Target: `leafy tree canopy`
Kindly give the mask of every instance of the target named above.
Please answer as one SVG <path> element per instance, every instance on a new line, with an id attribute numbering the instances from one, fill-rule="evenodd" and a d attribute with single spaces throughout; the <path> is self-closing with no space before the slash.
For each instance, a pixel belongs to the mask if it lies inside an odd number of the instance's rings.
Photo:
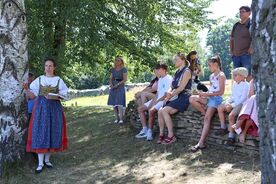
<path id="1" fill-rule="evenodd" d="M 31 70 L 38 75 L 43 72 L 42 61 L 46 56 L 53 56 L 58 61 L 58 72 L 69 84 L 73 88 L 81 88 L 96 87 L 106 82 L 109 74 L 108 70 L 112 66 L 113 60 L 116 55 L 123 55 L 129 69 L 129 77 L 131 81 L 137 81 L 137 77 L 142 81 L 147 79 L 142 77 L 144 72 L 149 73 L 151 67 L 156 64 L 158 58 L 166 57 L 178 51 L 188 52 L 189 50 L 198 48 L 197 32 L 203 28 L 209 26 L 210 22 L 207 18 L 208 12 L 204 9 L 209 6 L 211 0 L 100 0 L 82 0 L 78 1 L 72 0 L 27 0 L 26 3 L 28 27 L 29 46 L 29 58 Z M 80 85 L 81 80 L 85 81 L 90 79 L 90 85 Z"/>
<path id="2" fill-rule="evenodd" d="M 220 22 L 220 20 L 217 21 L 216 25 L 209 30 L 207 37 L 207 47 L 209 47 L 210 51 L 208 54 L 208 57 L 219 54 L 221 58 L 222 62 L 223 70 L 226 75 L 227 78 L 231 78 L 232 62 L 232 60 L 230 54 L 230 36 L 233 26 L 238 20 L 238 18 L 234 19 L 228 19 L 224 22 Z M 208 70 L 206 64 L 205 66 L 205 76 L 208 77 L 210 72 Z"/>

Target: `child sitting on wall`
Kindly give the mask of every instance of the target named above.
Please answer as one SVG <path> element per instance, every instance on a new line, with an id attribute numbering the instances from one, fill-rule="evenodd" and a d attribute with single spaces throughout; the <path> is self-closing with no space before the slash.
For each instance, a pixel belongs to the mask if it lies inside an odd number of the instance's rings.
<path id="1" fill-rule="evenodd" d="M 221 127 L 220 129 L 215 132 L 215 135 L 219 136 L 223 136 L 228 133 L 229 129 L 228 139 L 226 144 L 231 145 L 235 143 L 235 137 L 234 130 L 232 127 L 233 124 L 234 126 L 236 115 L 237 117 L 242 107 L 242 104 L 247 98 L 249 90 L 249 84 L 246 80 L 247 74 L 248 76 L 248 71 L 246 68 L 242 67 L 237 67 L 239 68 L 236 68 L 232 71 L 233 77 L 234 82 L 232 88 L 232 92 L 231 96 L 220 105 L 218 107 L 218 113 L 220 121 Z M 225 120 L 225 116 L 224 112 L 229 112 L 229 124 L 230 124 L 229 128 L 227 131 L 227 126 Z"/>

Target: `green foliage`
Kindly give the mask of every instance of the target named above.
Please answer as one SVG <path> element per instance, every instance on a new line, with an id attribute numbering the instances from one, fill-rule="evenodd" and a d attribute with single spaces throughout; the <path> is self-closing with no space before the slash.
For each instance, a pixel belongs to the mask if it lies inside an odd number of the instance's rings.
<path id="1" fill-rule="evenodd" d="M 188 52 L 191 48 L 195 48 L 198 42 L 196 33 L 204 27 L 208 26 L 209 21 L 206 17 L 207 13 L 204 9 L 209 6 L 211 0 L 150 0 L 146 1 L 136 0 L 105 0 L 101 1 L 95 0 L 82 0 L 78 1 L 68 0 L 26 0 L 28 28 L 30 67 L 37 75 L 43 72 L 41 61 L 45 57 L 50 55 L 57 59 L 58 63 L 58 74 L 62 76 L 71 87 L 78 88 L 88 87 L 92 88 L 97 86 L 96 82 L 86 85 L 78 85 L 84 80 L 89 80 L 92 78 L 100 83 L 104 83 L 107 79 L 108 73 L 113 64 L 113 60 L 116 55 L 123 55 L 129 69 L 129 79 L 132 81 L 139 79 L 144 80 L 143 73 L 150 73 L 158 58 L 180 51 Z"/>
<path id="2" fill-rule="evenodd" d="M 220 55 L 222 62 L 222 68 L 228 79 L 231 78 L 232 62 L 232 60 L 229 52 L 230 50 L 230 36 L 233 25 L 239 20 L 236 19 L 229 19 L 222 23 L 218 21 L 216 26 L 209 31 L 207 37 L 207 46 L 209 47 L 210 51 L 208 55 L 208 57 L 218 54 Z M 208 75 L 209 77 L 210 73 L 208 70 L 207 63 L 205 63 L 205 68 L 204 66 L 205 72 L 205 76 L 208 81 Z"/>

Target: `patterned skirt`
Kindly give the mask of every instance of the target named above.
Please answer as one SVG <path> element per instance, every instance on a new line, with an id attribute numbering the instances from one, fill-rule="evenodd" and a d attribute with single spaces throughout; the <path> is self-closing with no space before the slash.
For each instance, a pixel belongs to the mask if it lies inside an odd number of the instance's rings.
<path id="1" fill-rule="evenodd" d="M 124 88 L 124 86 L 120 86 L 120 87 L 114 89 L 110 89 L 109 92 L 108 103 L 106 104 L 113 106 L 121 106 L 125 107 L 126 105 L 125 86 Z"/>
<path id="2" fill-rule="evenodd" d="M 65 117 L 61 103 L 59 100 L 48 100 L 43 96 L 39 96 L 36 101 L 33 109 L 31 118 L 29 123 L 28 136 L 26 150 L 28 152 L 42 153 L 62 151 L 68 148 L 68 144 L 66 129 L 66 122 Z"/>

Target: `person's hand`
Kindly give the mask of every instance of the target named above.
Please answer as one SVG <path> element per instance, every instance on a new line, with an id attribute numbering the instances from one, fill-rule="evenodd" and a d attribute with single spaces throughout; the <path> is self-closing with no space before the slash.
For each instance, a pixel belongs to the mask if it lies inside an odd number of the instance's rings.
<path id="1" fill-rule="evenodd" d="M 227 113 L 231 112 L 232 108 L 233 107 L 229 104 L 228 103 L 225 107 L 227 112 L 229 112 Z"/>
<path id="2" fill-rule="evenodd" d="M 251 46 L 248 50 L 248 54 L 251 55 L 253 54 L 253 48 Z"/>
<path id="3" fill-rule="evenodd" d="M 207 98 L 208 96 L 206 92 L 199 92 L 199 97 L 203 98 Z"/>
<path id="4" fill-rule="evenodd" d="M 168 99 L 172 98 L 173 94 L 172 96 L 172 92 L 166 92 L 166 98 L 164 98 L 170 100 Z"/>
<path id="5" fill-rule="evenodd" d="M 24 88 L 22 89 L 28 90 L 29 89 L 28 84 L 29 83 L 23 83 L 22 87 Z"/>

